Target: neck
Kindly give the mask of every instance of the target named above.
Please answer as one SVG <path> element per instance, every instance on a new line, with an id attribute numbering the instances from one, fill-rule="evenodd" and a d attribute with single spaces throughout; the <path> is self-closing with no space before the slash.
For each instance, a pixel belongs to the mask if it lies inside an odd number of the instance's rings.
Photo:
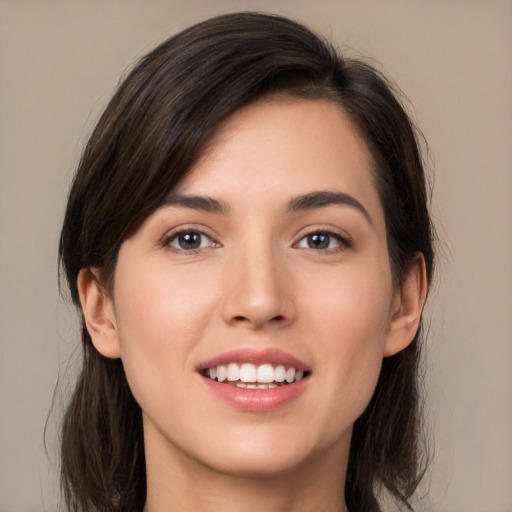
<path id="1" fill-rule="evenodd" d="M 341 446 L 334 446 L 297 467 L 278 474 L 263 475 L 259 474 L 226 474 L 192 459 L 162 439 L 161 443 L 153 443 L 146 445 L 147 501 L 143 512 L 166 512 L 170 510 L 178 510 L 182 512 L 216 512 L 220 509 L 224 512 L 319 512 L 347 512 L 344 497 L 344 485 L 350 438 Z"/>

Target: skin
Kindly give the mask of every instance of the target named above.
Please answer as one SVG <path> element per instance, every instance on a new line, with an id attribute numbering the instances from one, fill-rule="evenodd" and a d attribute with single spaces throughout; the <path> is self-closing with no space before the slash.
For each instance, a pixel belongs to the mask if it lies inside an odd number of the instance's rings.
<path id="1" fill-rule="evenodd" d="M 325 101 L 274 100 L 260 101 L 236 113 L 221 127 L 202 157 L 172 193 L 213 197 L 230 211 L 214 212 L 174 205 L 162 207 L 149 217 L 135 234 L 122 244 L 115 273 L 113 296 L 106 294 L 97 282 L 95 269 L 81 271 L 79 286 L 85 318 L 95 346 L 105 357 L 122 358 L 130 387 L 143 412 L 147 468 L 148 494 L 145 512 L 158 512 L 172 509 L 184 511 L 346 511 L 343 488 L 353 423 L 362 414 L 375 388 L 383 357 L 396 353 L 410 343 L 416 331 L 426 291 L 423 258 L 418 255 L 400 287 L 394 288 L 388 256 L 384 215 L 372 177 L 370 152 L 341 107 Z M 280 348 L 306 363 L 312 370 L 304 391 L 295 399 L 274 411 L 252 412 L 238 410 L 213 395 L 196 369 L 202 362 L 237 347 Z M 286 208 L 295 197 L 320 191 L 343 193 L 355 199 L 367 213 L 348 203 L 290 211 Z M 183 249 L 175 233 L 180 230 L 202 233 L 200 249 Z M 313 233 L 330 234 L 328 248 L 310 248 Z"/>

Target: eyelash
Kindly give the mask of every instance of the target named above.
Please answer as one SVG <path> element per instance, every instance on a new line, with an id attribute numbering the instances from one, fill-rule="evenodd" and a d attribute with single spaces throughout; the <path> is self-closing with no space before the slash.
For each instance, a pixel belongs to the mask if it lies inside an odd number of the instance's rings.
<path id="1" fill-rule="evenodd" d="M 181 229 L 170 234 L 163 239 L 162 245 L 167 248 L 176 252 L 190 254 L 197 254 L 201 250 L 209 248 L 220 247 L 220 244 L 210 236 L 199 230 L 190 228 L 184 228 L 186 229 Z M 180 243 L 180 237 L 190 236 L 188 235 L 197 236 L 200 238 L 199 247 L 187 248 L 173 246 L 173 242 Z M 210 241 L 206 246 L 202 246 L 205 238 Z"/>
<path id="2" fill-rule="evenodd" d="M 326 253 L 330 254 L 344 251 L 352 247 L 352 242 L 346 237 L 336 232 L 325 230 L 317 230 L 304 234 L 293 246 L 316 252 Z M 313 237 L 327 237 L 328 247 L 310 247 L 309 242 Z M 334 247 L 329 247 L 332 241 L 333 240 L 338 244 Z M 301 246 L 302 241 L 308 244 L 308 246 Z"/>
<path id="3" fill-rule="evenodd" d="M 204 249 L 220 247 L 222 245 L 212 237 L 199 230 L 190 228 L 184 228 L 170 234 L 164 238 L 162 245 L 172 251 L 183 254 L 195 254 Z M 296 248 L 306 249 L 318 253 L 325 253 L 330 254 L 344 251 L 352 247 L 352 242 L 346 237 L 338 233 L 327 230 L 316 230 L 305 234 L 292 246 Z M 173 245 L 173 243 L 180 244 L 180 237 L 185 237 L 187 236 L 197 236 L 199 239 L 199 246 L 186 248 Z M 312 247 L 309 242 L 315 243 L 312 237 L 327 237 L 327 247 Z M 332 240 L 336 243 L 336 247 L 330 247 Z M 207 245 L 203 245 L 205 241 L 207 239 Z M 301 245 L 303 243 L 307 244 L 307 246 Z M 319 240 L 320 244 L 323 240 Z"/>

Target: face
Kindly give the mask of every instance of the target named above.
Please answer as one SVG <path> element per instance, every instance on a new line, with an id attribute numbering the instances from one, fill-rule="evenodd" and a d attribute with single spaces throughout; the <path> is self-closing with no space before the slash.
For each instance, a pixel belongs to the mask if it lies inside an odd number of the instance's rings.
<path id="1" fill-rule="evenodd" d="M 120 355 L 133 394 L 143 410 L 146 452 L 170 460 L 177 457 L 224 473 L 273 474 L 294 470 L 312 461 L 348 453 L 352 425 L 365 409 L 375 388 L 383 356 L 394 351 L 393 324 L 399 308 L 399 293 L 393 290 L 382 207 L 371 174 L 371 159 L 368 149 L 341 108 L 327 101 L 275 101 L 256 103 L 236 113 L 223 125 L 195 167 L 169 195 L 166 204 L 149 217 L 136 233 L 122 244 L 115 273 L 111 315 L 116 348 L 109 355 Z"/>

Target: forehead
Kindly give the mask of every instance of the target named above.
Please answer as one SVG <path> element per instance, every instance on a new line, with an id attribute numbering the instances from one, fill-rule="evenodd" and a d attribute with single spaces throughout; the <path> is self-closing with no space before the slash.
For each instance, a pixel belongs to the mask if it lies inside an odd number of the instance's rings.
<path id="1" fill-rule="evenodd" d="M 380 216 L 380 204 L 372 173 L 373 160 L 367 146 L 354 124 L 340 106 L 328 100 L 303 100 L 279 98 L 259 101 L 240 110 L 225 121 L 209 142 L 198 161 L 175 189 L 176 193 L 206 195 L 242 205 L 257 203 L 262 205 L 269 201 L 282 202 L 288 198 L 320 190 L 350 194 Z"/>

